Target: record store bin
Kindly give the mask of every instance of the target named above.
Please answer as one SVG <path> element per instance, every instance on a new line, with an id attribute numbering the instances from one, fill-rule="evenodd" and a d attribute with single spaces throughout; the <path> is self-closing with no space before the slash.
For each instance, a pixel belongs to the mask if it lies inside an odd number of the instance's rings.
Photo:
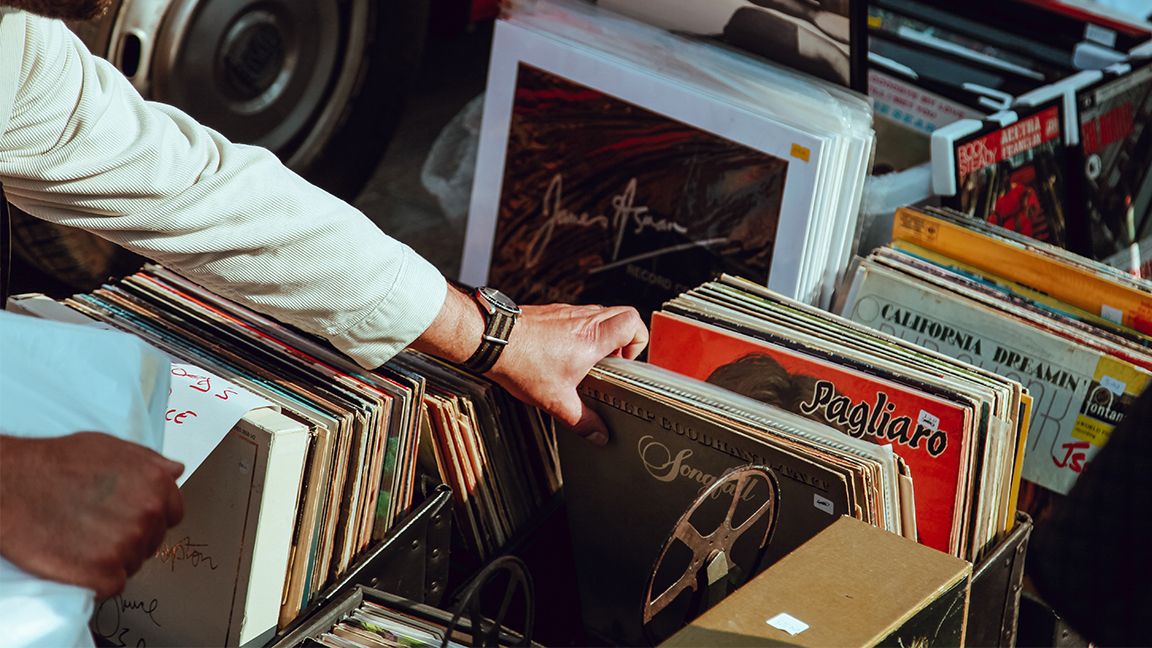
<path id="1" fill-rule="evenodd" d="M 377 605 L 414 622 L 432 635 L 428 640 L 439 646 L 446 634 L 454 645 L 604 645 L 578 628 L 578 614 L 571 609 L 575 575 L 558 564 L 570 562 L 569 546 L 555 534 L 566 534 L 566 509 L 561 505 L 547 511 L 534 532 L 504 557 L 495 560 L 462 587 L 457 597 L 446 597 L 428 588 L 421 594 L 411 578 L 400 574 L 384 574 L 390 567 L 411 568 L 403 559 L 421 560 L 412 542 L 419 522 L 402 532 L 389 547 L 368 560 L 358 574 L 333 590 L 303 618 L 269 644 L 271 648 L 330 645 L 317 642 L 343 623 L 341 633 L 372 618 L 355 611 Z M 1032 527 L 1031 519 L 1021 512 L 1014 528 L 971 572 L 965 646 L 1017 646 L 1024 562 Z M 443 577 L 443 563 L 430 559 L 426 573 L 428 579 Z M 548 552 L 540 552 L 539 545 L 548 545 Z M 494 615 L 500 623 L 495 623 L 484 614 Z M 745 637 L 751 646 L 757 639 Z"/>
<path id="2" fill-rule="evenodd" d="M 459 587 L 454 601 L 446 601 L 445 591 L 450 579 L 452 527 L 451 490 L 443 485 L 399 525 L 381 545 L 363 558 L 342 581 L 329 588 L 311 607 L 267 645 L 271 648 L 329 645 L 318 640 L 334 634 L 338 636 L 368 627 L 387 636 L 389 622 L 398 623 L 405 635 L 436 645 L 451 641 L 455 645 L 538 645 L 530 642 L 534 621 L 534 589 L 531 575 L 521 560 L 508 554 L 491 561 Z M 521 614 L 513 630 L 502 625 L 514 600 Z M 493 592 L 502 602 L 493 619 L 485 614 L 485 602 L 492 600 Z"/>
<path id="3" fill-rule="evenodd" d="M 353 566 L 342 580 L 328 588 L 295 622 L 279 634 L 283 637 L 299 626 L 323 614 L 344 599 L 347 593 L 358 587 L 378 588 L 400 598 L 417 603 L 436 605 L 443 599 L 447 584 L 452 526 L 451 491 L 447 486 L 440 486 L 427 499 L 400 522 L 377 547 L 370 551 Z"/>

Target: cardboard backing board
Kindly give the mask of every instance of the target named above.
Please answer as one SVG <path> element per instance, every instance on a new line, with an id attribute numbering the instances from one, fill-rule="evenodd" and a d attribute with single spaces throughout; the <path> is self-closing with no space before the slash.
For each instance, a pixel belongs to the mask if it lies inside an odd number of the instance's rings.
<path id="1" fill-rule="evenodd" d="M 971 564 L 844 516 L 668 640 L 663 646 L 744 646 L 752 644 L 829 646 L 916 645 L 963 645 Z"/>

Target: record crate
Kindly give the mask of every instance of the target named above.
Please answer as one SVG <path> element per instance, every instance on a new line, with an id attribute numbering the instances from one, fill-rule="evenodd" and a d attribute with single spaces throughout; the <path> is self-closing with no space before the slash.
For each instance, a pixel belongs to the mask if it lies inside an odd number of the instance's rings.
<path id="1" fill-rule="evenodd" d="M 500 555 L 483 562 L 467 545 L 453 521 L 454 514 L 449 487 L 440 485 L 427 501 L 399 523 L 382 545 L 363 557 L 340 582 L 330 587 L 291 624 L 264 646 L 268 648 L 291 648 L 330 629 L 366 600 L 449 627 L 467 635 L 458 641 L 472 645 L 541 645 L 533 642 L 537 603 L 533 574 L 520 555 L 534 562 L 538 557 L 537 540 L 550 545 L 558 540 L 557 531 L 565 534 L 562 541 L 567 542 L 566 529 L 555 524 L 563 521 L 562 497 L 554 495 L 526 527 L 512 537 Z M 549 595 L 550 603 L 560 599 L 566 607 L 577 601 L 573 575 L 566 572 L 559 598 Z M 566 618 L 550 635 L 566 643 L 574 625 Z M 569 554 L 565 545 L 557 559 Z"/>
<path id="2" fill-rule="evenodd" d="M 433 490 L 424 501 L 396 523 L 383 540 L 356 561 L 341 580 L 326 589 L 291 623 L 266 644 L 262 642 L 255 645 L 292 646 L 291 638 L 302 639 L 308 631 L 340 610 L 355 607 L 364 596 L 361 592 L 367 590 L 405 601 L 412 605 L 437 606 L 443 598 L 448 580 L 450 548 L 453 524 L 451 489 L 443 484 Z"/>
<path id="3" fill-rule="evenodd" d="M 584 633 L 579 616 L 579 603 L 568 535 L 566 508 L 561 505 L 552 510 L 540 523 L 529 540 L 512 549 L 513 554 L 522 557 L 530 568 L 537 589 L 535 638 L 546 645 L 582 646 L 596 644 L 597 640 Z M 966 645 L 983 647 L 998 646 L 1006 648 L 1017 645 L 1018 625 L 1028 543 L 1033 529 L 1033 522 L 1026 513 L 1018 512 L 1014 528 L 980 561 L 973 566 L 967 622 Z"/>
<path id="4" fill-rule="evenodd" d="M 535 522 L 518 541 L 511 544 L 504 555 L 522 559 L 534 584 L 534 601 L 514 600 L 506 625 L 514 631 L 525 631 L 535 643 L 548 646 L 575 646 L 608 645 L 603 640 L 588 634 L 582 626 L 578 591 L 569 533 L 567 510 L 562 498 L 558 498 Z M 973 566 L 966 629 L 966 646 L 1017 646 L 1019 616 L 1021 605 L 1027 547 L 1033 528 L 1032 520 L 1026 513 L 1017 513 L 1015 526 L 982 560 Z M 500 600 L 490 592 L 479 600 L 493 610 L 500 605 Z M 534 626 L 529 632 L 515 623 L 530 616 L 534 619 Z M 531 608 L 530 614 L 523 606 Z"/>
<path id="5" fill-rule="evenodd" d="M 1013 530 L 1003 539 L 980 561 L 974 565 L 970 593 L 966 640 L 966 645 L 1011 647 L 1017 645 L 1018 627 L 1028 542 L 1033 529 L 1032 519 L 1026 513 L 1018 512 Z"/>
<path id="6" fill-rule="evenodd" d="M 483 646 L 540 646 L 524 635 L 481 617 L 450 612 L 430 605 L 420 603 L 373 588 L 357 585 L 331 601 L 305 623 L 267 648 L 295 648 L 299 646 L 317 646 L 316 638 L 331 631 L 334 627 L 365 603 L 376 604 L 423 624 L 439 628 L 445 628 L 444 632 L 452 637 L 456 645 Z"/>

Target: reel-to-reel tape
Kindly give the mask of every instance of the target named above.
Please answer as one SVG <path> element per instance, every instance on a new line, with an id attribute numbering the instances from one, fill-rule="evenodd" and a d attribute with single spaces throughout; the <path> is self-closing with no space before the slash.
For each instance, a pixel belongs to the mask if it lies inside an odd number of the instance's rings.
<path id="1" fill-rule="evenodd" d="M 779 502 L 779 487 L 773 471 L 766 466 L 746 465 L 731 470 L 715 480 L 685 510 L 669 533 L 651 570 L 642 607 L 642 624 L 646 638 L 655 645 L 718 602 L 758 572 L 775 529 Z"/>

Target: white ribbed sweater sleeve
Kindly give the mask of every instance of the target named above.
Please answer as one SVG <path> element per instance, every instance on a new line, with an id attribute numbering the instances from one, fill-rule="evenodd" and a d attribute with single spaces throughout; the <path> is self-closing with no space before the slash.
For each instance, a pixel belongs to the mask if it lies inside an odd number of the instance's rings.
<path id="1" fill-rule="evenodd" d="M 10 200 L 28 213 L 59 224 L 86 229 L 176 270 L 218 293 L 308 331 L 324 336 L 366 368 L 378 366 L 418 337 L 438 314 L 446 295 L 446 282 L 437 270 L 408 247 L 388 237 L 356 209 L 302 180 L 264 149 L 234 144 L 172 107 L 144 101 L 115 67 L 92 55 L 61 22 L 0 9 L 0 179 Z"/>

